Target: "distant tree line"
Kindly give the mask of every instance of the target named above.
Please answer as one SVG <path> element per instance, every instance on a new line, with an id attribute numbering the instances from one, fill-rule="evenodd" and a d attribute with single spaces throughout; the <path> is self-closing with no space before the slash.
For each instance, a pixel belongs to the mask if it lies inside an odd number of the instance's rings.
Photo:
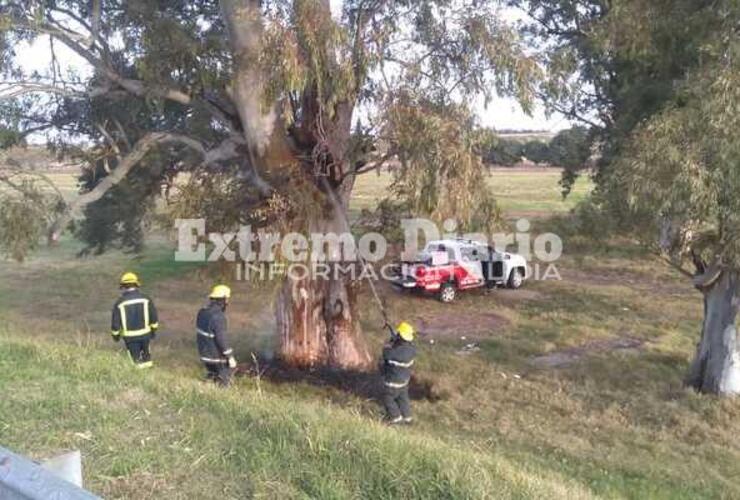
<path id="1" fill-rule="evenodd" d="M 561 131 L 549 142 L 535 139 L 525 140 L 503 138 L 499 136 L 497 132 L 490 129 L 480 129 L 479 134 L 479 153 L 485 163 L 495 165 L 512 166 L 520 162 L 525 158 L 533 163 L 542 164 L 565 168 L 569 170 L 578 170 L 584 167 L 591 154 L 591 137 L 589 131 L 586 127 L 577 126 L 572 128 Z"/>

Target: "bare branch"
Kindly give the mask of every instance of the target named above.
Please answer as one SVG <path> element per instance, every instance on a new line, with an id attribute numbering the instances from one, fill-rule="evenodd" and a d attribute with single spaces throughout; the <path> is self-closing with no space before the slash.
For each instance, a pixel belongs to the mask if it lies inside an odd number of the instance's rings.
<path id="1" fill-rule="evenodd" d="M 118 120 L 114 118 L 113 121 L 121 137 L 125 143 L 128 149 L 132 149 L 132 145 L 129 139 L 127 134 Z"/>
<path id="2" fill-rule="evenodd" d="M 573 119 L 579 121 L 596 129 L 602 129 L 603 126 L 581 115 L 577 110 L 574 104 L 570 109 L 549 100 L 545 94 L 541 92 L 535 92 L 535 96 L 544 103 L 546 107 L 549 107 L 554 110 L 563 115 Z"/>
<path id="3" fill-rule="evenodd" d="M 43 93 L 61 95 L 66 97 L 81 98 L 85 98 L 103 92 L 103 89 L 98 88 L 88 92 L 68 87 L 62 87 L 55 85 L 29 81 L 20 81 L 16 82 L 0 82 L 0 101 L 16 98 L 27 94 L 36 93 Z"/>
<path id="4" fill-rule="evenodd" d="M 656 252 L 657 256 L 663 261 L 668 264 L 675 269 L 685 276 L 693 279 L 695 277 L 694 273 L 693 273 L 686 269 L 678 262 L 673 259 L 669 258 L 666 254 L 661 252 Z"/>
<path id="5" fill-rule="evenodd" d="M 91 37 L 91 45 L 97 40 L 99 34 L 102 11 L 102 0 L 92 0 L 91 19 L 90 27 Z"/>
<path id="6" fill-rule="evenodd" d="M 208 99 L 202 99 L 194 97 L 179 89 L 123 77 L 100 56 L 95 53 L 96 48 L 94 43 L 90 43 L 90 38 L 60 25 L 52 20 L 48 22 L 42 22 L 13 17 L 12 22 L 16 29 L 46 34 L 62 43 L 85 60 L 103 76 L 132 95 L 139 97 L 156 97 L 191 106 L 199 106 L 206 110 L 231 130 L 235 131 L 234 123 L 237 118 L 236 110 L 222 102 L 221 106 L 216 105 Z M 43 92 L 72 95 L 76 97 L 95 97 L 111 92 L 111 88 L 98 88 L 83 94 L 70 94 L 70 90 L 53 87 L 40 88 L 36 87 L 35 92 Z M 30 89 L 22 93 L 31 93 Z M 103 0 L 96 0 L 97 4 Z"/>
<path id="7" fill-rule="evenodd" d="M 106 139 L 116 154 L 119 161 L 121 160 L 122 153 L 117 143 L 114 138 L 110 135 L 103 125 L 96 123 L 96 127 Z"/>
<path id="8" fill-rule="evenodd" d="M 143 97 L 150 96 L 160 97 L 187 105 L 191 103 L 192 99 L 189 95 L 177 89 L 148 85 L 142 81 L 124 78 L 87 47 L 88 37 L 56 25 L 42 22 L 28 21 L 21 19 L 12 19 L 16 28 L 46 34 L 57 39 L 84 59 L 103 75 L 107 78 L 132 94 Z"/>
<path id="9" fill-rule="evenodd" d="M 204 151 L 202 145 L 193 139 L 178 135 L 158 132 L 148 134 L 138 141 L 131 151 L 126 156 L 122 158 L 117 167 L 107 176 L 102 179 L 94 188 L 75 199 L 57 219 L 51 226 L 48 237 L 50 243 L 57 242 L 62 232 L 72 218 L 74 213 L 88 205 L 100 199 L 112 188 L 121 182 L 126 176 L 146 155 L 154 146 L 167 142 L 180 142 L 192 147 L 200 152 Z"/>
<path id="10" fill-rule="evenodd" d="M 116 168 L 112 170 L 110 174 L 102 179 L 93 189 L 81 195 L 72 202 L 50 227 L 48 239 L 51 244 L 57 242 L 62 233 L 75 214 L 89 204 L 99 200 L 111 189 L 121 182 L 155 146 L 167 143 L 178 143 L 186 146 L 198 153 L 202 156 L 204 166 L 238 157 L 237 143 L 233 137 L 228 138 L 216 147 L 210 150 L 206 150 L 201 142 L 183 135 L 163 132 L 154 132 L 148 134 L 138 141 L 127 155 L 121 158 Z M 256 184 L 259 189 L 262 185 Z"/>

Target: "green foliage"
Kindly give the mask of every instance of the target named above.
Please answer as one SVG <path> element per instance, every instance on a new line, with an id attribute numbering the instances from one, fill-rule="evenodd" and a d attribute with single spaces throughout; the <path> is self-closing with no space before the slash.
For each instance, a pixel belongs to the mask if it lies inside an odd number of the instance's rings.
<path id="1" fill-rule="evenodd" d="M 132 175 L 106 193 L 101 199 L 86 206 L 84 210 L 84 217 L 75 228 L 75 236 L 85 243 L 85 248 L 80 252 L 83 256 L 92 253 L 98 255 L 110 248 L 120 248 L 138 253 L 142 251 L 145 232 L 148 228 L 155 205 L 155 198 L 161 190 L 162 172 L 153 167 L 157 163 L 144 164 L 136 175 Z M 89 191 L 106 175 L 102 166 L 98 164 L 98 168 L 88 168 L 79 179 L 83 191 Z"/>
<path id="2" fill-rule="evenodd" d="M 584 127 L 577 126 L 560 132 L 553 138 L 549 145 L 550 149 L 550 157 L 553 164 L 569 170 L 583 169 L 591 153 L 590 148 L 591 145 L 588 130 Z"/>
<path id="3" fill-rule="evenodd" d="M 567 196 L 570 192 L 577 176 L 582 169 L 584 169 L 591 155 L 592 138 L 588 130 L 584 127 L 577 126 L 560 132 L 554 137 L 550 144 L 550 156 L 552 164 L 564 168 L 561 184 L 563 188 L 563 197 Z"/>
<path id="4" fill-rule="evenodd" d="M 494 145 L 483 152 L 484 161 L 489 164 L 494 165 L 511 166 L 520 162 L 524 152 L 524 146 L 520 141 L 505 139 L 498 139 Z"/>
<path id="5" fill-rule="evenodd" d="M 167 198 L 167 216 L 170 221 L 179 218 L 202 218 L 206 220 L 208 232 L 222 232 L 237 231 L 241 225 L 249 225 L 255 229 L 271 225 L 279 226 L 285 219 L 290 217 L 295 207 L 282 195 L 276 192 L 263 204 L 256 208 L 249 209 L 259 200 L 259 195 L 249 183 L 239 178 L 229 171 L 215 174 L 193 174 L 182 180 L 171 188 L 171 193 Z"/>
<path id="6" fill-rule="evenodd" d="M 16 145 L 20 142 L 21 136 L 17 130 L 11 129 L 0 125 L 0 150 L 9 148 Z"/>
<path id="7" fill-rule="evenodd" d="M 660 110 L 675 98 L 676 83 L 697 67 L 704 58 L 704 40 L 715 32 L 722 9 L 707 0 L 590 0 L 580 2 L 558 0 L 522 0 L 515 2 L 527 10 L 535 20 L 529 30 L 539 40 L 548 65 L 548 78 L 541 89 L 552 109 L 563 111 L 572 117 L 587 120 L 596 125 L 594 139 L 600 145 L 601 159 L 596 166 L 595 181 L 605 190 L 611 182 L 610 176 L 634 128 Z M 566 193 L 577 173 L 570 168 L 564 173 L 563 186 Z"/>
<path id="8" fill-rule="evenodd" d="M 597 190 L 587 204 L 579 209 L 579 219 L 597 221 L 589 226 L 596 234 L 605 230 L 634 232 L 648 246 L 668 252 L 679 260 L 693 253 L 706 262 L 720 261 L 735 268 L 740 264 L 740 249 L 737 230 L 739 206 L 740 139 L 737 107 L 740 69 L 736 61 L 739 53 L 737 28 L 740 17 L 740 6 L 734 1 L 707 2 L 684 0 L 677 2 L 648 2 L 625 0 L 612 3 L 610 9 L 592 13 L 590 29 L 579 43 L 571 38 L 569 44 L 590 43 L 580 48 L 584 64 L 611 53 L 609 60 L 601 59 L 602 70 L 591 77 L 602 79 L 597 90 L 605 110 L 605 129 L 599 134 L 603 142 L 603 156 L 596 173 Z M 574 177 L 573 169 L 567 169 L 564 188 Z"/>
<path id="9" fill-rule="evenodd" d="M 139 251 L 153 205 L 183 172 L 192 180 L 176 191 L 174 211 L 192 210 L 209 216 L 215 229 L 246 221 L 302 226 L 306 219 L 322 211 L 326 198 L 321 195 L 326 178 L 345 202 L 356 174 L 373 161 L 371 143 L 381 140 L 381 131 L 402 128 L 388 108 L 405 89 L 413 88 L 420 101 L 438 108 L 436 121 L 414 120 L 421 134 L 442 133 L 440 146 L 431 135 L 424 140 L 428 151 L 412 146 L 409 136 L 402 138 L 407 171 L 396 192 L 411 209 L 439 215 L 460 212 L 468 224 L 480 225 L 496 219 L 495 203 L 482 190 L 480 163 L 475 157 L 469 125 L 458 137 L 452 129 L 461 119 L 440 116 L 473 96 L 507 95 L 516 97 L 529 110 L 542 74 L 538 59 L 529 53 L 517 29 L 502 18 L 498 0 L 372 2 L 345 0 L 340 15 L 332 15 L 330 2 L 276 0 L 258 3 L 252 30 L 228 34 L 220 2 L 201 0 L 100 2 L 101 16 L 94 21 L 89 1 L 60 0 L 38 4 L 0 0 L 3 17 L 0 69 L 4 77 L 46 87 L 66 82 L 51 98 L 36 90 L 15 100 L 20 134 L 39 127 L 54 129 L 49 140 L 58 151 L 71 151 L 87 165 L 81 191 L 89 192 L 149 133 L 169 132 L 198 142 L 205 152 L 231 140 L 233 155 L 209 165 L 191 148 L 171 145 L 154 148 L 128 178 L 83 211 L 85 218 L 76 233 L 94 253 L 116 245 Z M 56 66 L 41 74 L 28 74 L 11 52 L 21 40 L 33 41 L 50 34 L 57 45 L 66 45 L 99 68 L 88 73 L 60 75 Z M 229 85 L 245 76 L 252 81 L 265 110 L 275 110 L 278 117 L 269 136 L 272 144 L 256 147 L 235 101 Z M 360 147 L 350 134 L 356 105 L 365 104 L 378 113 Z M 257 194 L 247 178 L 265 180 Z M 423 163 L 442 170 L 420 175 Z M 424 186 L 420 197 L 409 185 Z M 250 43 L 236 43 L 240 37 L 254 37 Z"/>
<path id="10" fill-rule="evenodd" d="M 485 182 L 485 171 L 483 163 L 477 154 L 471 116 L 466 108 L 449 106 L 439 107 L 426 102 L 400 100 L 389 108 L 387 117 L 388 129 L 386 134 L 391 139 L 400 159 L 400 167 L 394 171 L 394 181 L 391 187 L 392 196 L 407 203 L 411 213 L 428 216 L 434 220 L 441 221 L 451 217 L 457 219 L 461 230 L 483 230 L 492 231 L 500 221 L 500 214 L 492 195 Z"/>
<path id="11" fill-rule="evenodd" d="M 662 242 L 668 251 L 685 256 L 692 250 L 708 262 L 717 260 L 736 269 L 740 268 L 740 144 L 740 66 L 737 62 L 740 46 L 736 38 L 723 38 L 720 30 L 712 51 L 721 57 L 717 63 L 706 65 L 702 71 L 686 79 L 675 102 L 636 130 L 628 153 L 619 163 L 618 178 L 635 213 L 649 215 L 643 218 L 652 224 L 637 227 L 654 241 L 660 227 L 670 225 L 669 241 Z M 732 33 L 740 16 L 740 8 L 727 11 L 726 26 Z"/>
<path id="12" fill-rule="evenodd" d="M 59 212 L 61 205 L 61 199 L 55 194 L 51 194 L 42 188 L 39 181 L 30 177 L 8 180 L 12 185 L 0 190 L 0 251 L 6 256 L 18 261 L 22 261 L 37 248 L 42 237 L 49 223 L 49 219 Z"/>
<path id="13" fill-rule="evenodd" d="M 268 17 L 263 45 L 258 60 L 268 86 L 263 96 L 263 100 L 267 107 L 286 96 L 293 96 L 293 100 L 284 99 L 284 116 L 287 124 L 292 125 L 299 111 L 295 101 L 305 90 L 314 94 L 315 104 L 319 106 L 328 119 L 334 118 L 336 104 L 349 99 L 353 101 L 357 87 L 350 54 L 350 36 L 346 27 L 339 24 L 331 16 L 328 5 L 305 0 L 298 0 L 289 8 L 278 9 Z"/>
<path id="14" fill-rule="evenodd" d="M 486 163 L 495 165 L 510 166 L 520 162 L 523 157 L 535 163 L 546 164 L 563 168 L 570 172 L 576 172 L 584 167 L 591 154 L 591 135 L 588 129 L 577 126 L 570 129 L 562 130 L 549 142 L 534 139 L 524 142 L 520 140 L 503 138 L 498 136 L 495 131 L 483 128 L 476 131 L 478 137 L 476 149 Z"/>
<path id="15" fill-rule="evenodd" d="M 523 145 L 522 150 L 522 155 L 534 163 L 551 163 L 551 153 L 549 145 L 545 142 L 537 140 L 530 140 Z"/>
<path id="16" fill-rule="evenodd" d="M 22 134 L 23 125 L 20 117 L 22 116 L 22 106 L 15 102 L 7 102 L 0 99 L 0 151 L 8 149 L 14 146 L 21 145 L 24 141 L 24 134 Z M 0 45 L 0 59 L 2 56 L 2 48 Z M 0 63 L 0 68 L 3 66 Z"/>

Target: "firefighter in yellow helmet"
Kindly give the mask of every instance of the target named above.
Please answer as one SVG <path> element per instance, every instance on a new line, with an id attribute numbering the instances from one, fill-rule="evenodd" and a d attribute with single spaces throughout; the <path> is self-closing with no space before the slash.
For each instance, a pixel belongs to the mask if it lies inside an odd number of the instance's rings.
<path id="1" fill-rule="evenodd" d="M 380 368 L 384 381 L 384 387 L 383 402 L 386 410 L 388 423 L 392 424 L 411 423 L 412 419 L 409 394 L 409 384 L 411 376 L 411 370 L 416 354 L 416 349 L 414 342 L 415 332 L 413 326 L 404 321 L 398 324 L 395 329 L 386 323 L 386 326 L 390 332 L 390 340 L 384 347 L 380 364 Z"/>
<path id="2" fill-rule="evenodd" d="M 196 323 L 196 333 L 199 356 L 207 371 L 206 377 L 224 387 L 230 384 L 232 372 L 236 367 L 237 363 L 227 339 L 227 322 L 225 311 L 231 297 L 231 289 L 225 285 L 215 285 L 209 295 L 209 303 L 198 312 Z"/>
<path id="3" fill-rule="evenodd" d="M 131 272 L 125 272 L 119 282 L 122 295 L 115 303 L 112 311 L 111 332 L 112 336 L 115 341 L 123 339 L 131 358 L 138 368 L 150 368 L 153 364 L 151 357 L 149 343 L 155 338 L 158 327 L 158 316 L 156 308 L 152 300 L 140 292 L 140 281 L 137 275 Z"/>

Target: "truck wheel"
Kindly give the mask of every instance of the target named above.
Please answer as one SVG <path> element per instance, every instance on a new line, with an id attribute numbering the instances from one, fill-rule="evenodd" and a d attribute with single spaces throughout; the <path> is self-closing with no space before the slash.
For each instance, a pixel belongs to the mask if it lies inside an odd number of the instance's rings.
<path id="1" fill-rule="evenodd" d="M 439 300 L 444 303 L 450 303 L 454 301 L 456 297 L 456 290 L 454 284 L 449 282 L 442 284 L 440 289 L 439 296 Z"/>
<path id="2" fill-rule="evenodd" d="M 523 274 L 520 268 L 514 268 L 511 272 L 507 284 L 509 288 L 513 289 L 517 289 L 521 287 L 523 282 Z"/>

